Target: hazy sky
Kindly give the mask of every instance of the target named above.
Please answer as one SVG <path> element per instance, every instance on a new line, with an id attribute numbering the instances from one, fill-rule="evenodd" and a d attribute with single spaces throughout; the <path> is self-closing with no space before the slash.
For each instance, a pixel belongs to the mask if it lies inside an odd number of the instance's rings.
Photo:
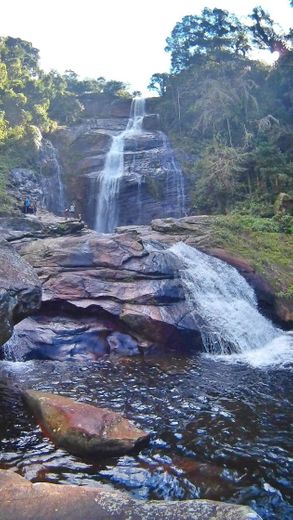
<path id="1" fill-rule="evenodd" d="M 217 7 L 229 10 L 241 17 L 251 12 L 253 6 L 260 5 L 271 14 L 272 18 L 286 29 L 293 24 L 293 11 L 288 0 L 246 0 L 240 2 L 229 0 L 156 0 L 89 0 L 8 0 L 1 7 L 0 35 L 19 37 L 32 42 L 40 51 L 42 67 L 46 70 L 53 68 L 61 72 L 67 69 L 72 69 L 82 77 L 96 77 L 103 76 L 109 79 L 117 79 L 131 83 L 132 88 L 145 91 L 151 75 L 155 72 L 169 71 L 170 57 L 164 50 L 166 38 L 170 33 L 176 22 L 181 20 L 183 16 L 190 14 L 199 14 L 204 6 L 212 8 Z"/>

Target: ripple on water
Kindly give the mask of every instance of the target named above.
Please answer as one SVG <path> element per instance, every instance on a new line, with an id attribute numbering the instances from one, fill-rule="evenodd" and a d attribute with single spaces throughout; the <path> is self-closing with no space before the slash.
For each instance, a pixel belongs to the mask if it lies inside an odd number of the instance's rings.
<path id="1" fill-rule="evenodd" d="M 139 360 L 128 363 L 114 364 L 110 361 L 79 364 L 73 362 L 33 361 L 22 363 L 2 362 L 0 366 L 0 381 L 6 381 L 0 387 L 0 411 L 5 420 L 0 422 L 0 440 L 1 444 L 0 467 L 13 469 L 30 480 L 98 486 L 102 483 L 126 490 L 138 498 L 165 499 L 205 498 L 231 501 L 251 505 L 265 519 L 287 520 L 291 513 L 289 504 L 292 461 L 289 456 L 290 423 L 289 416 L 291 410 L 289 397 L 292 386 L 289 370 L 277 369 L 256 370 L 246 363 L 229 363 L 203 356 L 191 358 L 171 357 L 167 360 Z M 142 428 L 152 432 L 150 446 L 137 455 L 104 459 L 99 461 L 82 460 L 54 447 L 43 435 L 23 406 L 17 386 L 55 392 L 101 406 L 106 406 L 123 413 Z"/>

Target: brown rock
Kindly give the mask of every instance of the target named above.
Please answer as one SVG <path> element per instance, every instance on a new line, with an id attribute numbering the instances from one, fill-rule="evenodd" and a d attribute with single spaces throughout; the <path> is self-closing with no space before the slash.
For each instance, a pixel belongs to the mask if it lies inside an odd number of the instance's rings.
<path id="1" fill-rule="evenodd" d="M 78 455 L 88 456 L 106 454 L 125 454 L 147 443 L 149 435 L 136 427 L 120 414 L 106 409 L 75 401 L 63 396 L 35 391 L 27 389 L 23 396 L 26 403 L 36 417 L 45 433 L 49 436 L 56 445 Z"/>
<path id="2" fill-rule="evenodd" d="M 0 346 L 11 336 L 13 325 L 25 317 L 33 313 L 39 308 L 41 301 L 41 288 L 40 283 L 32 267 L 22 259 L 16 251 L 6 242 L 2 241 L 0 244 L 0 321 L 1 325 L 0 330 Z"/>
<path id="3" fill-rule="evenodd" d="M 148 501 L 132 499 L 125 493 L 115 491 L 105 487 L 91 488 L 84 486 L 51 484 L 47 483 L 32 483 L 27 481 L 22 477 L 10 471 L 0 470 L 0 520 L 121 520 L 240 520 L 262 520 L 250 507 L 206 500 L 166 501 Z"/>

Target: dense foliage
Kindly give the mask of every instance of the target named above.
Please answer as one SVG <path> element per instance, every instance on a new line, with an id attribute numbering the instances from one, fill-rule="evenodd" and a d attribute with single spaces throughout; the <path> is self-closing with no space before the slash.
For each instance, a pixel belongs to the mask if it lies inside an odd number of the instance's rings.
<path id="1" fill-rule="evenodd" d="M 0 206 L 3 210 L 8 201 L 6 187 L 9 169 L 18 166 L 31 166 L 35 164 L 37 148 L 41 137 L 40 131 L 45 134 L 51 131 L 60 124 L 72 124 L 81 117 L 84 108 L 80 99 L 83 94 L 93 92 L 110 99 L 116 96 L 131 96 L 125 84 L 119 81 L 107 81 L 103 78 L 80 80 L 75 72 L 68 70 L 62 75 L 55 71 L 45 72 L 39 67 L 39 51 L 30 43 L 18 38 L 6 37 L 0 39 Z"/>
<path id="2" fill-rule="evenodd" d="M 187 16 L 177 23 L 167 41 L 166 50 L 171 53 L 172 70 L 170 74 L 153 74 L 149 87 L 160 94 L 158 105 L 164 127 L 178 150 L 190 182 L 193 212 L 226 213 L 236 209 L 268 217 L 274 213 L 273 204 L 278 194 L 284 192 L 292 196 L 293 178 L 293 53 L 291 49 L 292 31 L 287 34 L 282 33 L 261 7 L 256 7 L 249 18 L 250 22 L 246 26 L 227 11 L 205 8 L 200 16 Z M 278 53 L 278 59 L 272 67 L 254 58 L 259 49 Z"/>

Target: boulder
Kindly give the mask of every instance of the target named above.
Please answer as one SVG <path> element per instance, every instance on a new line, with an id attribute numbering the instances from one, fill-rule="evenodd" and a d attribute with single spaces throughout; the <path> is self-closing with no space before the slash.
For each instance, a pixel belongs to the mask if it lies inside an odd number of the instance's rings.
<path id="1" fill-rule="evenodd" d="M 126 332 L 134 336 L 140 345 L 147 341 L 170 346 L 175 345 L 178 347 L 187 345 L 191 348 L 201 348 L 201 342 L 198 332 L 198 326 L 196 314 L 192 312 L 186 299 L 178 271 L 179 266 L 174 258 L 170 258 L 161 251 L 148 251 L 136 234 L 131 232 L 114 235 L 99 235 L 93 232 L 85 232 L 76 236 L 52 238 L 19 244 L 19 251 L 28 262 L 35 267 L 38 274 L 43 283 L 43 301 L 57 307 L 65 303 L 73 309 L 99 313 L 103 310 L 117 318 L 126 325 Z"/>
<path id="2" fill-rule="evenodd" d="M 58 395 L 29 390 L 23 393 L 24 400 L 39 422 L 43 430 L 57 446 L 65 449 L 70 452 L 81 456 L 110 455 L 120 455 L 128 453 L 147 444 L 150 435 L 139 429 L 131 422 L 118 413 L 110 410 L 75 401 L 69 398 Z"/>
<path id="3" fill-rule="evenodd" d="M 0 236 L 9 242 L 18 241 L 25 239 L 30 239 L 34 240 L 40 238 L 60 236 L 77 233 L 84 228 L 84 223 L 78 220 L 71 219 L 66 221 L 63 217 L 58 217 L 44 210 L 40 210 L 37 217 L 28 215 L 29 216 L 0 217 Z"/>
<path id="4" fill-rule="evenodd" d="M 37 276 L 32 267 L 20 257 L 13 247 L 4 240 L 0 242 L 0 321 L 1 325 L 0 330 L 0 346 L 11 336 L 14 324 L 39 309 L 41 302 L 41 286 Z"/>
<path id="5" fill-rule="evenodd" d="M 206 500 L 166 501 L 155 501 L 135 500 L 125 493 L 112 490 L 105 486 L 92 488 L 84 486 L 43 483 L 31 483 L 19 475 L 9 471 L 0 470 L 0 499 L 1 507 L 0 520 L 76 520 L 134 520 L 262 520 L 250 507 Z"/>

